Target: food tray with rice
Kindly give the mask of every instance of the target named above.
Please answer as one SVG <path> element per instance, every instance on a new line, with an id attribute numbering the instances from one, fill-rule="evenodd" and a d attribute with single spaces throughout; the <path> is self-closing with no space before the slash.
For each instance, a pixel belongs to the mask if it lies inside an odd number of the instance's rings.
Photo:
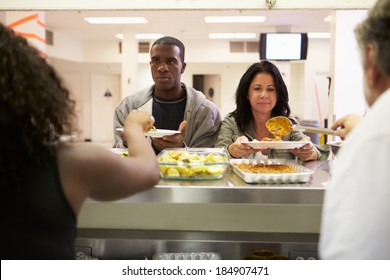
<path id="1" fill-rule="evenodd" d="M 246 159 L 231 159 L 230 164 L 234 172 L 243 180 L 247 183 L 251 183 L 255 184 L 262 183 L 268 184 L 281 183 L 307 183 L 313 173 L 313 171 L 292 161 L 281 159 L 268 159 L 264 160 Z"/>
<path id="2" fill-rule="evenodd" d="M 157 157 L 162 178 L 170 180 L 200 180 L 221 179 L 223 176 L 229 163 L 229 155 L 226 149 L 210 148 L 183 148 L 181 149 L 166 149 L 160 152 Z"/>

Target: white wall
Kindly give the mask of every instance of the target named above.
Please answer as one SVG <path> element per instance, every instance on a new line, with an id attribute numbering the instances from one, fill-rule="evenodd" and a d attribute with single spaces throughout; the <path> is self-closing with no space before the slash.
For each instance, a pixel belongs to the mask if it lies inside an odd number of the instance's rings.
<path id="1" fill-rule="evenodd" d="M 234 95 L 240 78 L 250 64 L 259 60 L 258 53 L 229 53 L 229 42 L 216 40 L 210 43 L 200 42 L 186 42 L 186 56 L 187 68 L 181 80 L 192 87 L 192 75 L 219 75 L 221 79 L 220 89 L 221 93 L 219 107 L 222 118 L 235 109 Z M 81 124 L 82 132 L 81 137 L 103 140 L 112 137 L 112 130 L 103 128 L 101 132 L 95 132 L 101 122 L 94 117 L 95 108 L 92 100 L 91 75 L 98 73 L 106 75 L 121 75 L 122 54 L 118 53 L 118 41 L 84 42 L 82 46 L 82 63 L 77 63 L 61 60 L 55 60 L 54 66 L 61 72 L 69 76 L 73 72 L 82 77 L 83 85 L 76 86 L 77 90 L 83 89 L 82 96 L 77 98 L 78 102 L 83 102 L 82 109 Z M 290 104 L 292 111 L 292 115 L 302 119 L 319 120 L 314 90 L 315 79 L 318 73 L 328 73 L 330 57 L 329 40 L 309 40 L 308 60 L 299 62 L 275 62 L 282 74 L 290 93 Z M 148 54 L 139 54 L 136 61 L 123 61 L 123 63 L 134 63 L 137 78 L 132 80 L 135 92 L 153 84 L 150 71 Z M 120 97 L 116 104 L 124 97 L 133 93 L 126 90 L 120 93 Z M 111 125 L 113 114 L 113 108 L 111 113 L 105 112 L 105 117 L 109 119 Z M 57 52 L 52 50 L 48 51 L 49 56 L 56 56 Z M 81 79 L 74 79 L 73 83 L 79 83 Z M 323 114 L 326 114 L 326 107 L 323 107 Z M 107 136 L 102 136 L 105 132 Z"/>
<path id="2" fill-rule="evenodd" d="M 334 80 L 331 95 L 331 101 L 334 106 L 330 111 L 330 119 L 336 119 L 348 113 L 357 113 L 364 114 L 367 106 L 364 99 L 363 86 L 363 75 L 361 62 L 361 58 L 356 40 L 354 34 L 354 28 L 367 16 L 367 11 L 336 11 L 331 15 L 335 19 L 332 24 L 332 33 L 335 34 L 332 44 L 332 48 L 334 51 L 331 67 L 332 79 Z"/>
<path id="3" fill-rule="evenodd" d="M 304 73 L 305 67 L 310 62 L 274 62 L 279 68 L 288 87 L 290 96 L 290 106 L 292 110 L 292 115 L 296 116 L 302 119 L 319 120 L 316 108 L 316 101 L 314 91 L 314 87 L 315 82 L 311 79 L 305 78 Z M 221 79 L 221 101 L 220 110 L 222 117 L 235 109 L 235 102 L 234 95 L 240 79 L 242 75 L 253 62 L 229 63 L 188 63 L 186 70 L 182 77 L 182 81 L 189 85 L 192 85 L 192 75 L 220 75 Z M 147 85 L 153 84 L 150 74 L 149 64 L 142 64 L 138 66 L 138 89 L 142 89 Z M 307 80 L 314 86 L 310 92 L 306 93 L 305 90 Z M 327 69 L 319 68 L 315 71 L 319 73 L 325 72 L 328 73 Z M 324 59 L 329 59 L 329 55 L 321 57 Z M 326 114 L 326 107 L 322 112 Z M 324 94 L 327 94 L 327 90 L 324 89 Z M 302 67 L 297 68 L 298 64 Z"/>
<path id="4" fill-rule="evenodd" d="M 290 92 L 290 104 L 293 115 L 306 119 L 315 119 L 325 115 L 333 116 L 333 101 L 341 100 L 336 110 L 338 114 L 342 114 L 344 105 L 352 97 L 347 95 L 346 99 L 338 99 L 342 94 L 355 92 L 355 87 L 351 88 L 348 84 L 351 75 L 347 76 L 344 89 L 336 86 L 343 78 L 339 77 L 339 73 L 348 73 L 348 69 L 353 69 L 357 65 L 351 64 L 344 70 L 335 70 L 333 62 L 343 58 L 339 51 L 334 51 L 335 45 L 330 45 L 328 40 L 309 41 L 308 61 L 295 63 L 276 63 L 282 72 Z M 74 79 L 68 77 L 81 75 L 82 85 L 72 86 L 78 90 L 82 89 L 82 98 L 78 97 L 83 103 L 83 130 L 86 137 L 91 134 L 92 119 L 91 94 L 90 83 L 91 73 L 121 73 L 126 67 L 116 72 L 118 64 L 122 63 L 122 56 L 118 52 L 118 41 L 82 42 L 56 30 L 53 47 L 48 46 L 47 51 L 49 58 L 61 58 L 70 61 L 81 62 L 70 66 L 63 67 L 62 62 L 55 63 L 59 71 L 67 75 L 68 83 L 79 83 L 80 79 Z M 216 74 L 221 75 L 221 85 L 222 101 L 220 107 L 222 117 L 234 109 L 234 92 L 239 79 L 247 66 L 258 60 L 258 54 L 229 54 L 227 41 L 214 41 L 210 42 L 184 42 L 187 47 L 187 60 L 188 66 L 186 72 L 183 76 L 183 81 L 190 85 L 192 84 L 192 74 Z M 0 4 L 0 10 L 4 11 L 17 10 L 72 10 L 95 9 L 100 10 L 119 9 L 154 9 L 158 10 L 169 9 L 251 9 L 255 10 L 268 9 L 264 1 L 248 0 L 244 1 L 174 0 L 156 0 L 134 1 L 121 0 L 107 1 L 100 0 L 91 2 L 70 0 L 66 1 L 35 1 L 23 0 L 19 1 L 3 0 Z M 306 0 L 300 1 L 278 0 L 274 9 L 368 9 L 374 4 L 376 0 L 322 0 L 316 1 Z M 148 63 L 149 55 L 141 54 L 133 61 L 123 61 L 123 63 L 136 63 L 130 71 L 137 78 L 132 80 L 131 89 L 140 89 L 152 83 Z M 331 70 L 332 86 L 330 101 L 327 95 L 326 83 L 324 79 Z M 355 40 L 340 33 L 336 37 L 350 45 Z M 351 23 L 348 18 L 344 20 L 347 27 L 345 33 L 351 32 Z M 131 93 L 122 84 L 121 98 Z M 86 63 L 96 66 L 96 72 L 93 68 L 88 70 L 82 67 Z M 355 75 L 355 84 L 361 87 L 361 76 Z M 318 89 L 318 98 L 315 91 L 316 84 Z M 122 81 L 126 81 L 126 77 L 121 77 Z M 333 87 L 339 88 L 333 92 Z M 114 65 L 113 69 L 107 69 Z"/>
<path id="5" fill-rule="evenodd" d="M 70 91 L 72 97 L 76 102 L 76 111 L 78 115 L 78 126 L 79 130 L 77 134 L 78 140 L 91 139 L 94 141 L 112 142 L 112 124 L 114 109 L 121 99 L 120 90 L 116 88 L 112 91 L 113 97 L 109 99 L 110 106 L 106 106 L 105 99 L 102 97 L 107 85 L 111 88 L 110 76 L 116 76 L 119 80 L 121 68 L 119 63 L 83 63 L 59 59 L 51 57 L 47 60 L 59 73 L 64 83 Z M 91 80 L 99 74 L 103 83 L 99 89 L 96 90 L 91 86 L 95 83 Z M 94 115 L 101 113 L 107 123 L 103 125 L 99 117 Z M 93 93 L 100 92 L 97 97 L 103 99 L 95 101 Z M 99 101 L 105 102 L 101 108 Z"/>
<path id="6" fill-rule="evenodd" d="M 220 110 L 221 116 L 224 117 L 228 113 L 234 110 L 235 106 L 234 96 L 239 80 L 249 65 L 250 63 L 193 63 L 188 63 L 186 70 L 182 78 L 182 81 L 192 86 L 192 75 L 220 75 L 221 79 L 221 83 Z"/>
<path id="7" fill-rule="evenodd" d="M 95 74 L 91 74 L 91 79 L 90 81 L 92 97 L 92 108 L 94 109 L 92 112 L 92 141 L 105 142 L 109 142 L 114 143 L 113 129 L 113 119 L 114 111 L 116 106 L 120 100 L 120 75 L 113 75 L 99 74 L 93 73 Z M 112 97 L 105 97 L 104 94 L 107 90 L 111 91 Z"/>
<path id="8" fill-rule="evenodd" d="M 61 74 L 64 84 L 68 89 L 70 92 L 72 100 L 73 98 L 76 102 L 77 126 L 80 129 L 84 127 L 84 116 L 85 110 L 83 110 L 83 103 L 84 105 L 83 95 L 81 94 L 84 90 L 83 89 L 83 83 L 84 85 L 83 77 L 82 73 L 70 72 L 72 73 L 63 72 Z M 84 139 L 84 131 L 80 130 L 77 134 L 76 138 L 80 139 Z"/>
<path id="9" fill-rule="evenodd" d="M 303 106 L 304 114 L 300 116 L 307 119 L 320 121 L 321 125 L 323 124 L 323 119 L 328 117 L 329 104 L 328 87 L 328 79 L 325 77 L 330 76 L 330 63 L 331 59 L 330 52 L 330 41 L 321 39 L 309 39 L 309 50 L 307 60 L 303 74 L 300 78 L 305 79 L 303 91 L 305 96 L 301 96 L 300 101 L 305 105 Z M 318 91 L 318 101 L 316 94 L 316 86 Z M 320 117 L 320 111 L 321 112 L 322 120 Z"/>
<path id="10" fill-rule="evenodd" d="M 221 105 L 221 79 L 220 75 L 205 75 L 204 78 L 204 93 L 207 99 L 211 101 L 216 104 L 220 109 Z M 211 88 L 213 90 L 213 94 L 211 97 L 210 92 Z"/>
<path id="11" fill-rule="evenodd" d="M 76 38 L 70 36 L 59 31 L 55 31 L 53 39 L 53 46 L 47 45 L 46 50 L 49 57 L 53 57 L 73 61 L 82 62 L 84 61 L 83 50 L 83 42 Z"/>
<path id="12" fill-rule="evenodd" d="M 113 0 L 109 1 L 103 0 L 88 1 L 72 0 L 61 1 L 45 0 L 36 1 L 26 0 L 2 0 L 0 4 L 0 8 L 9 10 L 16 9 L 26 9 L 26 7 L 39 10 L 52 9 L 67 10 L 72 9 L 76 10 L 91 9 L 99 10 L 122 9 L 202 9 L 269 9 L 265 1 L 253 0 L 228 1 L 198 0 L 144 0 L 140 1 L 118 0 Z M 278 0 L 273 9 L 295 9 L 299 8 L 310 9 L 326 8 L 330 9 L 357 8 L 367 8 L 372 6 L 375 0 L 302 0 L 298 1 L 284 0 Z"/>
<path id="13" fill-rule="evenodd" d="M 82 48 L 82 61 L 88 63 L 122 63 L 122 56 L 119 52 L 119 40 L 104 41 L 100 40 L 101 41 L 83 41 Z"/>
<path id="14" fill-rule="evenodd" d="M 235 106 L 234 99 L 234 94 L 240 78 L 250 64 L 259 60 L 259 55 L 256 53 L 229 53 L 229 44 L 224 41 L 220 41 L 216 40 L 211 43 L 194 42 L 186 44 L 186 57 L 187 67 L 185 72 L 182 77 L 182 81 L 192 86 L 192 75 L 221 75 L 221 101 L 220 110 L 222 117 L 234 110 Z M 292 114 L 302 119 L 319 120 L 314 90 L 317 73 L 329 73 L 330 49 L 330 43 L 328 39 L 309 39 L 309 43 L 308 56 L 306 61 L 296 62 L 274 62 L 280 70 L 290 93 L 290 105 L 292 110 Z M 139 90 L 153 83 L 148 62 L 149 56 L 144 54 L 139 60 L 137 75 L 138 79 L 136 88 Z M 327 89 L 322 88 L 322 96 L 327 99 Z M 327 106 L 322 109 L 325 115 L 327 112 Z"/>

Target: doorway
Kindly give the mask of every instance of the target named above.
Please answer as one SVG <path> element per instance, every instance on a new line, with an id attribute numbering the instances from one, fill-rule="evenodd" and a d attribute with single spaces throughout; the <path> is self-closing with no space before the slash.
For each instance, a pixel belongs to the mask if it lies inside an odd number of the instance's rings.
<path id="1" fill-rule="evenodd" d="M 221 79 L 220 75 L 193 75 L 193 86 L 195 89 L 200 91 L 204 93 L 207 99 L 211 101 L 220 109 L 221 105 Z"/>
<path id="2" fill-rule="evenodd" d="M 92 111 L 92 141 L 103 142 L 114 142 L 114 134 L 113 121 L 115 108 L 120 102 L 120 75 L 108 75 L 93 73 L 91 76 L 91 89 L 92 97 L 91 95 Z"/>

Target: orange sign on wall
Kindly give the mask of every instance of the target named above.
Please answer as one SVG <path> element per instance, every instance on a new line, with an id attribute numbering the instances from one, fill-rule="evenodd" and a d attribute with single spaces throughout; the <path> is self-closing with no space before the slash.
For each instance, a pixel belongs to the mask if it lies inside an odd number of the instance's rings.
<path id="1" fill-rule="evenodd" d="M 15 31 L 15 33 L 26 38 L 30 44 L 37 48 L 41 55 L 45 57 L 46 55 L 46 26 L 44 20 L 44 12 L 27 13 L 29 12 L 7 12 L 6 16 L 7 22 L 7 26 Z"/>

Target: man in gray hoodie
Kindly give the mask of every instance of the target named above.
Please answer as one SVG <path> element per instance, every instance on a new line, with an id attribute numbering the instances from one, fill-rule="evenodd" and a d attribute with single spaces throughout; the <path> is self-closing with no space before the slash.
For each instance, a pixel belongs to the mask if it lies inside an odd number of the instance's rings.
<path id="1" fill-rule="evenodd" d="M 152 145 L 156 153 L 166 148 L 197 147 L 213 147 L 218 136 L 221 119 L 218 109 L 215 104 L 205 98 L 203 93 L 188 86 L 181 82 L 181 75 L 185 72 L 186 64 L 184 61 L 185 53 L 185 47 L 181 41 L 172 37 L 162 37 L 154 42 L 151 48 L 150 53 L 151 59 L 150 64 L 152 77 L 155 84 L 152 86 L 127 97 L 116 107 L 114 117 L 114 125 L 115 147 L 125 147 L 121 134 L 117 129 L 123 127 L 124 120 L 130 111 L 134 109 L 139 109 L 147 111 L 151 113 L 155 119 L 155 128 L 160 129 L 179 130 L 180 133 L 160 138 L 151 138 Z"/>

